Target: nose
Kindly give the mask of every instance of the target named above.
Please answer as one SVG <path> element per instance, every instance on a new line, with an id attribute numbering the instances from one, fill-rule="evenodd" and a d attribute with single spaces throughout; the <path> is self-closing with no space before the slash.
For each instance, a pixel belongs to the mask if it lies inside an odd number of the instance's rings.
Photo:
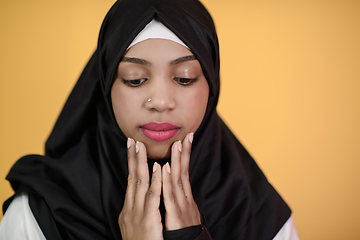
<path id="1" fill-rule="evenodd" d="M 172 110 L 176 107 L 175 94 L 172 84 L 172 80 L 166 79 L 161 79 L 163 80 L 157 79 L 153 79 L 149 93 L 149 95 L 147 99 L 144 100 L 146 101 L 145 105 L 148 110 L 160 112 L 168 111 Z"/>

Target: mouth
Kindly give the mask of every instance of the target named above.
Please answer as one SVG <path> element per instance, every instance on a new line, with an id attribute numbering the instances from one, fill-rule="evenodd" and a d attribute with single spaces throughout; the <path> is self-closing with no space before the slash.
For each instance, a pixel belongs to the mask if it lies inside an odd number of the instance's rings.
<path id="1" fill-rule="evenodd" d="M 148 138 L 157 142 L 162 142 L 170 139 L 174 137 L 180 128 L 176 126 L 169 123 L 158 123 L 150 122 L 152 123 L 148 123 L 141 126 L 140 127 L 144 135 Z"/>

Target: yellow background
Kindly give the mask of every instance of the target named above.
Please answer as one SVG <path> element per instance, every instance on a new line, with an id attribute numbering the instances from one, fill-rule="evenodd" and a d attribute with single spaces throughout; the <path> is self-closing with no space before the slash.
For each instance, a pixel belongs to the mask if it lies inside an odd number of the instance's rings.
<path id="1" fill-rule="evenodd" d="M 221 94 L 218 109 L 221 116 L 254 157 L 270 181 L 292 208 L 296 226 L 301 239 L 360 239 L 359 223 L 360 219 L 360 115 L 360 0 L 298 0 L 294 1 L 278 0 L 202 0 L 215 19 L 221 46 Z M 3 180 L 12 165 L 20 156 L 32 153 L 43 153 L 43 146 L 64 103 L 83 68 L 96 46 L 98 31 L 103 18 L 114 0 L 64 0 L 60 1 L 44 0 L 0 0 L 0 176 Z M 0 179 L 0 203 L 12 194 L 9 183 Z"/>

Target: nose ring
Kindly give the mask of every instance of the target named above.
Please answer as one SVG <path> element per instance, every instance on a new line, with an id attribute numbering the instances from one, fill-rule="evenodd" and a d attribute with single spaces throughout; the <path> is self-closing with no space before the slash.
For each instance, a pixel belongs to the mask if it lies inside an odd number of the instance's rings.
<path id="1" fill-rule="evenodd" d="M 151 98 L 147 98 L 149 99 L 146 101 L 150 102 L 151 100 Z"/>

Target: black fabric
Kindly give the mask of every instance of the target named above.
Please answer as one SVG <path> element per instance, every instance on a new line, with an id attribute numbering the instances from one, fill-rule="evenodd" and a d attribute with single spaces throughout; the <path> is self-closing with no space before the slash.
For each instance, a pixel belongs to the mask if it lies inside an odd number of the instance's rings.
<path id="1" fill-rule="evenodd" d="M 192 226 L 181 229 L 168 231 L 164 231 L 164 239 L 169 240 L 212 240 L 211 236 L 207 228 L 207 224 L 204 215 L 202 215 L 201 223 L 200 225 Z"/>
<path id="2" fill-rule="evenodd" d="M 165 231 L 164 234 L 164 239 L 171 240 L 192 240 L 196 239 L 196 237 L 200 235 L 202 231 L 202 229 L 201 225 L 196 225 L 198 226 L 192 226 L 182 229 L 170 231 Z"/>
<path id="3" fill-rule="evenodd" d="M 104 20 L 99 36 L 98 47 L 87 65 L 68 99 L 46 144 L 44 156 L 31 155 L 20 159 L 14 166 L 7 177 L 17 194 L 26 191 L 30 193 L 30 206 L 44 234 L 47 239 L 122 239 L 118 224 L 118 217 L 124 202 L 128 172 L 127 161 L 126 138 L 117 125 L 111 106 L 110 91 L 118 64 L 127 47 L 148 22 L 156 18 L 176 34 L 191 50 L 199 61 L 210 88 L 208 104 L 204 119 L 194 136 L 190 165 L 190 179 L 195 201 L 198 205 L 200 212 L 206 216 L 209 232 L 214 240 L 228 239 L 272 239 L 290 216 L 290 209 L 268 182 L 252 158 L 215 112 L 219 94 L 219 50 L 217 37 L 212 19 L 201 3 L 195 0 L 123 0 L 115 3 Z M 153 162 L 149 160 L 150 169 Z"/>

